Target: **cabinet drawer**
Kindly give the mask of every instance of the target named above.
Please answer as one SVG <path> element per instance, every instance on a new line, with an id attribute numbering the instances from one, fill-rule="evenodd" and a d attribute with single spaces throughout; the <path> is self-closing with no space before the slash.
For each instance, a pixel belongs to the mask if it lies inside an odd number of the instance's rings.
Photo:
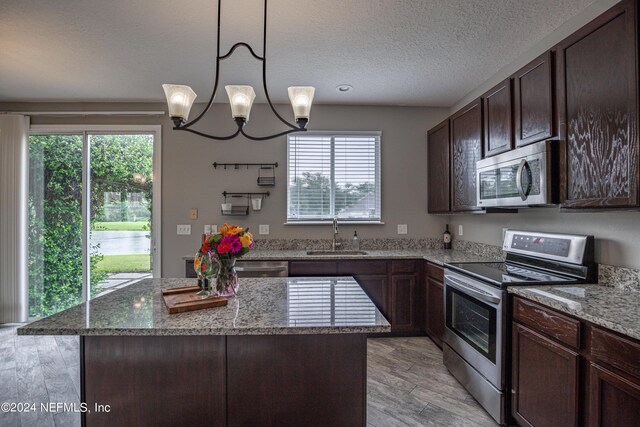
<path id="1" fill-rule="evenodd" d="M 337 275 L 337 261 L 291 261 L 289 267 L 289 276 L 307 276 L 330 275 Z"/>
<path id="2" fill-rule="evenodd" d="M 391 265 L 391 274 L 410 274 L 415 273 L 416 269 L 416 260 L 395 260 L 397 261 L 392 261 Z"/>
<path id="3" fill-rule="evenodd" d="M 640 379 L 640 344 L 629 339 L 617 336 L 605 330 L 596 327 L 592 327 L 590 337 L 590 352 L 593 357 Z"/>
<path id="4" fill-rule="evenodd" d="M 338 273 L 342 275 L 356 275 L 360 274 L 369 275 L 387 275 L 387 262 L 383 260 L 350 260 L 348 261 L 341 261 L 338 265 Z"/>
<path id="5" fill-rule="evenodd" d="M 432 263 L 428 262 L 427 261 L 426 268 L 426 274 L 430 277 L 441 282 L 445 281 L 444 280 L 444 270 L 442 267 Z"/>
<path id="6" fill-rule="evenodd" d="M 514 301 L 513 311 L 514 319 L 535 329 L 549 336 L 574 348 L 580 348 L 580 322 L 576 320 L 536 303 L 516 297 Z"/>

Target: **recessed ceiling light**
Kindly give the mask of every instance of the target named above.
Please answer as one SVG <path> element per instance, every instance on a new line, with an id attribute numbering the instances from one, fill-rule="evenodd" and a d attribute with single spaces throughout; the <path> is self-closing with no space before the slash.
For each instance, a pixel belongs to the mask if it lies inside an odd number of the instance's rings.
<path id="1" fill-rule="evenodd" d="M 352 89 L 353 91 L 353 86 L 348 84 L 341 84 L 337 86 L 336 85 L 336 90 L 341 93 L 343 93 L 350 92 Z"/>

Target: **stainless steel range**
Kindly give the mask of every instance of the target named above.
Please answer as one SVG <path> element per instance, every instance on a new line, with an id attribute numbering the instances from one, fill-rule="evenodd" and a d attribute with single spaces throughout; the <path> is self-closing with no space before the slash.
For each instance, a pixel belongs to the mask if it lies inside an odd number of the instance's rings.
<path id="1" fill-rule="evenodd" d="M 506 262 L 472 263 L 457 263 L 445 264 L 445 315 L 446 323 L 443 352 L 445 364 L 449 370 L 465 387 L 498 423 L 505 424 L 505 359 L 509 332 L 506 307 L 508 286 L 543 284 L 574 284 L 595 281 L 596 267 L 593 261 L 593 236 L 583 236 L 507 230 L 502 248 L 507 253 Z"/>

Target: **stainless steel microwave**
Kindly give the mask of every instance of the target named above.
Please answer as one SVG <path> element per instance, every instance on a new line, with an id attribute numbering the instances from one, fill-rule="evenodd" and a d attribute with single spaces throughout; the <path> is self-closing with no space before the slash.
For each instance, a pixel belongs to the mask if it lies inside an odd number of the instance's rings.
<path id="1" fill-rule="evenodd" d="M 554 185 L 555 177 L 558 166 L 556 160 L 557 141 L 548 140 L 536 143 L 478 161 L 476 174 L 477 202 L 479 207 L 513 207 L 553 205 L 557 203 Z"/>

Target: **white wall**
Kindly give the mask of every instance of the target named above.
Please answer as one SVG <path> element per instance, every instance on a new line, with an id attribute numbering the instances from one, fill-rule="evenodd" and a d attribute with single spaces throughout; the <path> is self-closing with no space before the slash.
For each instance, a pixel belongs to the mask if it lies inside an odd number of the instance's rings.
<path id="1" fill-rule="evenodd" d="M 330 226 L 285 226 L 286 214 L 286 136 L 272 141 L 254 142 L 241 138 L 228 141 L 212 141 L 189 133 L 172 131 L 169 117 L 78 117 L 72 118 L 32 116 L 32 124 L 66 123 L 117 124 L 163 124 L 162 228 L 162 268 L 164 277 L 178 277 L 184 274 L 181 257 L 196 250 L 204 224 L 221 224 L 225 222 L 234 222 L 251 228 L 257 234 L 258 224 L 270 224 L 270 238 L 331 238 Z M 385 225 L 360 225 L 341 228 L 341 237 L 349 237 L 355 228 L 363 238 L 385 237 L 438 237 L 443 230 L 447 217 L 426 215 L 426 131 L 448 116 L 448 108 L 427 108 L 317 105 L 313 107 L 309 129 L 314 130 L 382 130 L 382 218 Z M 223 190 L 239 192 L 271 190 L 271 196 L 264 201 L 262 211 L 253 213 L 246 217 L 223 217 L 220 212 Z M 0 111 L 103 110 L 165 110 L 164 104 L 0 104 Z M 239 170 L 214 170 L 211 164 L 215 162 L 278 162 L 275 187 L 265 188 L 256 186 L 257 168 Z M 195 126 L 199 129 L 225 134 L 235 130 L 227 104 L 219 104 Z M 284 128 L 268 110 L 266 105 L 255 105 L 246 131 L 255 135 L 273 133 Z M 192 236 L 176 236 L 176 224 L 192 224 Z M 408 224 L 409 236 L 397 236 L 397 224 Z M 189 211 L 192 207 L 199 210 L 199 220 L 189 220 Z M 279 110 L 286 118 L 290 116 L 290 106 L 278 106 Z"/>

